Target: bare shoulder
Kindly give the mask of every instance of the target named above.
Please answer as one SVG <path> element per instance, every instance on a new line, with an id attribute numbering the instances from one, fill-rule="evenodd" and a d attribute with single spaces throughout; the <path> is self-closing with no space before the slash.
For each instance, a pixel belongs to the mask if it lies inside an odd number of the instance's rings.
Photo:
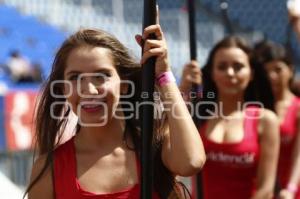
<path id="1" fill-rule="evenodd" d="M 267 109 L 263 109 L 261 110 L 260 119 L 260 128 L 259 132 L 261 136 L 266 137 L 275 137 L 279 136 L 279 123 L 277 115 L 272 111 Z"/>
<path id="2" fill-rule="evenodd" d="M 52 172 L 51 165 L 49 164 L 44 172 L 36 182 L 36 180 L 39 176 L 45 165 L 46 161 L 46 155 L 41 155 L 34 163 L 32 169 L 30 180 L 30 184 L 34 183 L 28 194 L 28 199 L 37 199 L 41 198 L 41 196 L 45 199 L 53 199 L 54 197 L 53 191 Z"/>
<path id="3" fill-rule="evenodd" d="M 271 123 L 278 123 L 278 118 L 276 114 L 272 111 L 267 109 L 262 109 L 261 116 L 261 122 L 268 124 Z"/>

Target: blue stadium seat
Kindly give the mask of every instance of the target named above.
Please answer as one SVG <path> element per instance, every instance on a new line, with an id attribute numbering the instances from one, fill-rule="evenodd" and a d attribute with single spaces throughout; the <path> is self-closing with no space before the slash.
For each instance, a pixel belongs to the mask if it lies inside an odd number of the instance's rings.
<path id="1" fill-rule="evenodd" d="M 21 15 L 17 10 L 8 6 L 0 5 L 0 28 L 3 32 L 3 34 L 0 34 L 0 63 L 5 63 L 9 56 L 9 53 L 13 50 L 17 50 L 26 57 L 30 59 L 33 63 L 37 62 L 42 64 L 43 73 L 47 75 L 50 71 L 51 66 L 51 62 L 55 51 L 67 35 L 56 28 L 47 24 L 40 22 L 36 17 L 30 16 Z"/>

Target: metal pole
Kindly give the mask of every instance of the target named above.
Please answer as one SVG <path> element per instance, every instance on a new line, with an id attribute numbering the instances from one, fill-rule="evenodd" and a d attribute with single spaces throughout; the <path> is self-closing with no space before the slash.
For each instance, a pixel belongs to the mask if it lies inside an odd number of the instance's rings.
<path id="1" fill-rule="evenodd" d="M 141 107 L 142 119 L 141 117 L 142 139 L 141 162 L 142 167 L 141 180 L 141 199 L 152 199 L 153 177 L 153 160 L 152 149 L 153 127 L 153 117 L 154 113 L 153 100 L 154 87 L 155 73 L 155 58 L 149 58 L 146 63 L 142 67 L 142 91 L 143 97 L 142 101 L 144 105 Z M 156 0 L 144 0 L 144 1 L 143 31 L 147 26 L 156 24 Z M 149 37 L 154 38 L 153 34 Z"/>
<path id="2" fill-rule="evenodd" d="M 196 31 L 195 12 L 195 4 L 194 0 L 188 0 L 189 26 L 189 31 L 190 55 L 190 59 L 193 60 L 197 60 L 197 48 Z M 203 198 L 202 181 L 201 174 L 200 172 L 197 176 L 196 174 L 196 189 L 197 199 L 201 199 Z M 192 92 L 197 94 L 198 97 L 198 85 L 194 84 L 192 86 Z M 193 114 L 194 117 L 193 118 L 195 125 L 197 125 L 197 121 L 196 114 Z M 193 105 L 195 105 L 197 100 L 198 99 L 193 99 Z"/>
<path id="3" fill-rule="evenodd" d="M 287 51 L 287 53 L 289 53 L 293 61 L 294 61 L 293 58 L 294 58 L 292 44 L 292 40 L 293 30 L 292 25 L 290 19 L 286 27 L 286 36 L 285 47 Z"/>
<path id="4" fill-rule="evenodd" d="M 188 0 L 188 4 L 189 22 L 189 31 L 190 53 L 190 59 L 192 60 L 196 60 L 197 58 L 197 51 L 196 34 L 195 17 L 195 7 L 194 0 Z"/>
<path id="5" fill-rule="evenodd" d="M 226 30 L 226 33 L 230 35 L 234 34 L 234 32 L 235 32 L 229 17 L 228 14 L 228 9 L 229 5 L 227 1 L 228 0 L 220 0 L 220 6 L 223 22 L 225 26 Z"/>

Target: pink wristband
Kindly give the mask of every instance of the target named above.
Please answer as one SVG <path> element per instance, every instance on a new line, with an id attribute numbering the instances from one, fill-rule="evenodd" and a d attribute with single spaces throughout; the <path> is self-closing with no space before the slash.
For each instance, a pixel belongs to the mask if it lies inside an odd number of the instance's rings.
<path id="1" fill-rule="evenodd" d="M 287 190 L 292 193 L 296 193 L 298 189 L 298 188 L 297 184 L 289 183 L 286 188 L 286 190 Z"/>
<path id="2" fill-rule="evenodd" d="M 160 74 L 158 78 L 156 78 L 156 83 L 157 81 L 158 86 L 163 86 L 168 83 L 173 82 L 175 82 L 175 78 L 172 72 L 170 71 L 166 72 L 165 72 L 161 74 Z"/>

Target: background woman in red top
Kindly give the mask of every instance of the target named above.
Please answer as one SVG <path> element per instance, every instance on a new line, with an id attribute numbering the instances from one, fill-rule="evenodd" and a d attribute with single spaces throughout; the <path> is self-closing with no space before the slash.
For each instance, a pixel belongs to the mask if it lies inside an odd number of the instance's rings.
<path id="1" fill-rule="evenodd" d="M 278 123 L 276 115 L 268 109 L 273 109 L 273 102 L 271 89 L 266 75 L 262 67 L 258 67 L 250 63 L 251 50 L 245 42 L 245 41 L 238 37 L 233 36 L 225 38 L 221 41 L 212 49 L 207 62 L 202 71 L 202 75 L 203 93 L 198 112 L 200 134 L 202 136 L 207 156 L 207 160 L 202 173 L 203 178 L 204 198 L 207 199 L 267 199 L 273 197 L 273 191 L 275 183 L 276 169 L 279 147 L 279 132 Z M 191 65 L 186 65 L 187 70 L 184 74 L 190 78 L 182 77 L 181 88 L 189 88 L 192 82 L 199 83 L 200 73 L 195 71 L 195 66 Z M 252 105 L 256 102 L 260 102 L 265 108 L 258 108 Z M 184 93 L 188 90 L 181 89 Z"/>
<path id="2" fill-rule="evenodd" d="M 294 70 L 291 58 L 290 56 L 283 46 L 267 41 L 257 45 L 256 53 L 257 61 L 264 66 L 268 74 L 272 87 L 275 98 L 275 109 L 280 121 L 280 153 L 278 165 L 278 179 L 281 190 L 279 196 L 283 199 L 291 199 L 295 198 L 300 199 L 300 191 L 299 187 L 300 179 L 300 98 L 295 96 L 291 90 L 291 85 L 293 81 Z"/>
<path id="3" fill-rule="evenodd" d="M 130 107 L 136 105 L 141 96 L 139 92 L 141 73 L 141 67 L 129 54 L 127 49 L 115 38 L 111 35 L 99 30 L 83 29 L 69 37 L 62 45 L 56 55 L 50 76 L 46 83 L 38 104 L 36 123 L 37 142 L 40 157 L 35 161 L 32 171 L 31 182 L 29 189 L 29 199 L 51 198 L 62 199 L 85 198 L 139 198 L 139 189 L 138 166 L 136 158 L 140 153 L 140 127 L 135 113 L 139 113 L 136 108 L 130 111 Z M 167 81 L 162 84 L 158 84 L 157 87 L 164 105 L 167 122 L 165 126 L 156 126 L 153 145 L 155 162 L 154 175 L 154 198 L 167 198 L 171 196 L 175 198 L 181 198 L 180 194 L 175 191 L 175 175 L 189 176 L 198 172 L 205 162 L 205 155 L 202 142 L 200 137 L 174 81 Z M 145 29 L 142 36 L 137 34 L 136 39 L 140 45 L 142 38 L 147 38 L 149 34 L 157 35 L 157 40 L 145 40 L 144 53 L 140 63 L 145 62 L 149 57 L 156 56 L 155 69 L 156 77 L 171 70 L 168 59 L 167 48 L 163 33 L 159 25 L 152 25 Z M 60 138 L 68 121 L 67 117 L 71 110 L 77 114 L 79 121 L 74 138 L 57 148 Z M 127 83 L 120 80 L 130 80 L 134 83 L 135 89 Z M 67 101 L 71 107 L 65 106 Z"/>

